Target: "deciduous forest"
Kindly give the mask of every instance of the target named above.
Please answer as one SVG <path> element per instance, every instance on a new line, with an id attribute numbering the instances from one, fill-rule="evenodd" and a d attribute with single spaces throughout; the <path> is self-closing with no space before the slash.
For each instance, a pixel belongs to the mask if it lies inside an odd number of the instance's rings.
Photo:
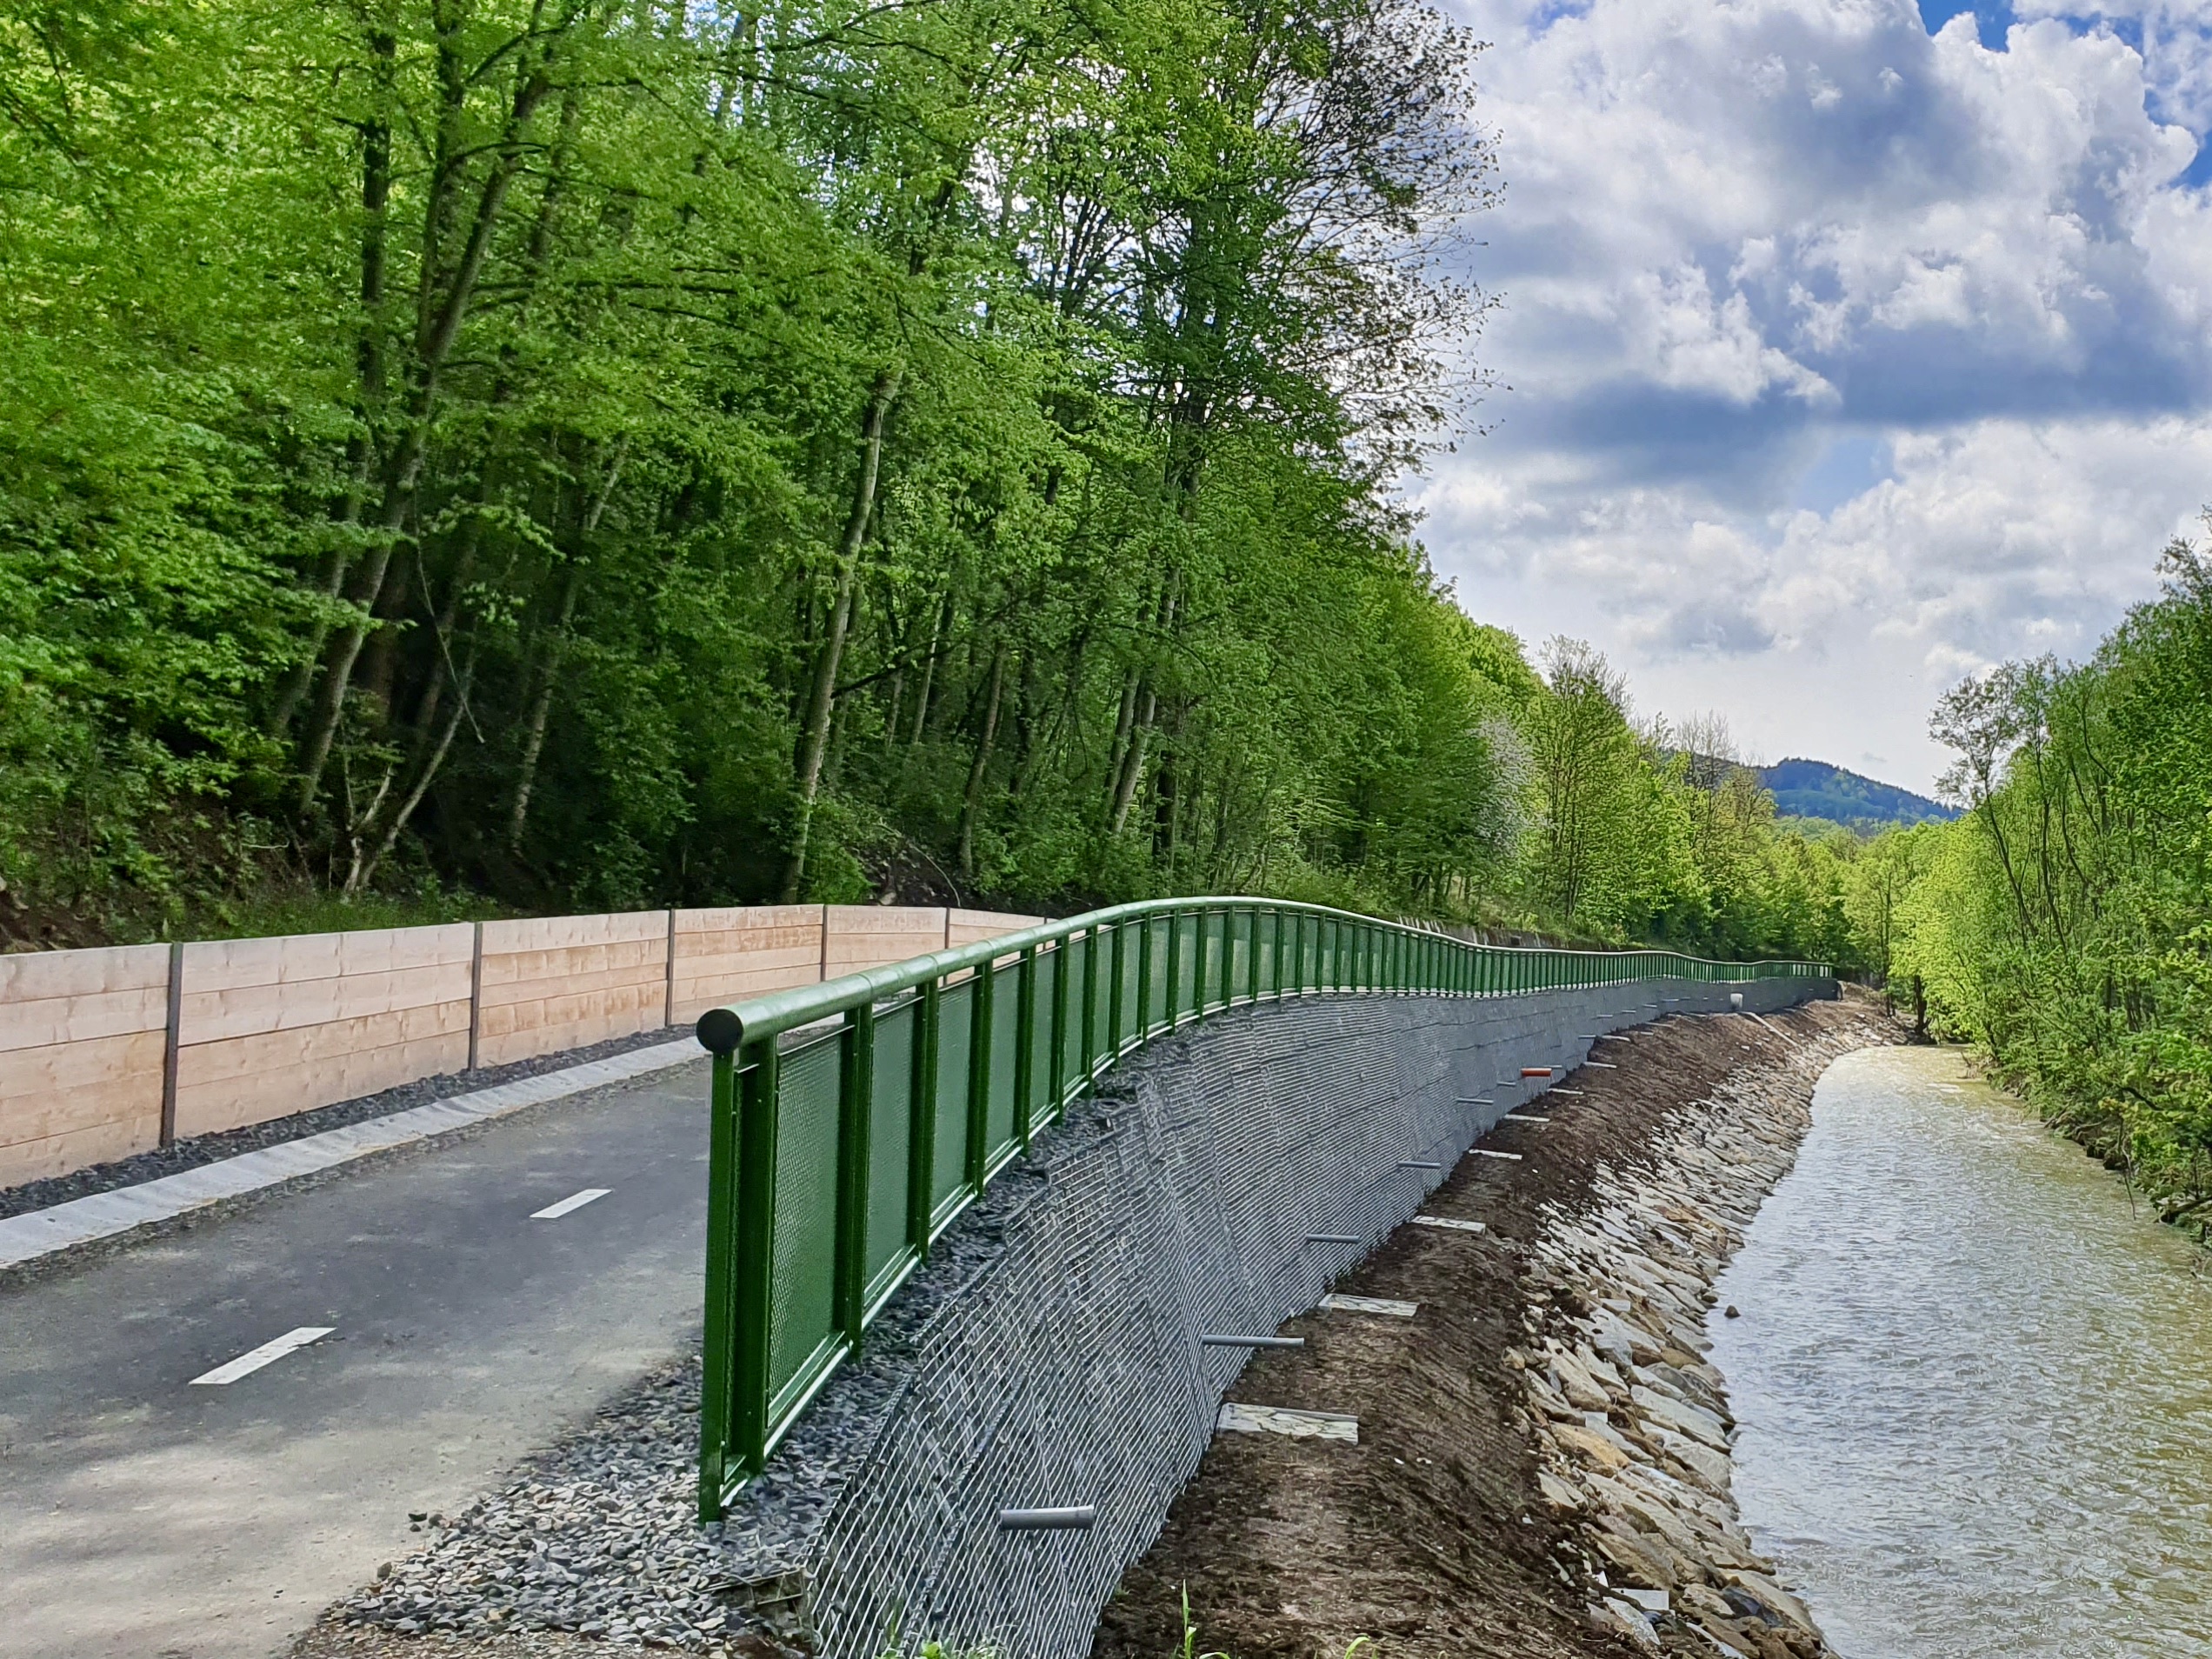
<path id="1" fill-rule="evenodd" d="M 1955 823 L 1892 832 L 1870 843 L 1861 863 L 1876 872 L 1867 936 L 1874 963 L 1940 1033 L 1976 1042 L 1998 1074 L 2111 1163 L 2162 1198 L 2169 1216 L 2212 1220 L 2212 562 L 2202 547 L 2177 543 L 2165 552 L 2163 596 L 2135 610 L 2086 663 L 2068 666 L 2045 657 L 1962 683 L 1939 705 L 1931 729 L 1957 756 L 1947 788 L 1969 811 Z"/>
<path id="2" fill-rule="evenodd" d="M 798 900 L 968 899 L 1053 911 L 1167 892 L 1247 891 L 1718 952 L 1856 956 L 1857 843 L 1783 830 L 1716 723 L 1638 720 L 1620 676 L 1572 640 L 1540 650 L 1468 617 L 1432 573 L 1393 488 L 1435 443 L 1480 440 L 1474 230 L 1501 183 L 1475 97 L 1480 45 L 1411 0 L 903 0 L 736 9 L 639 0 L 90 0 L 14 9 L 0 43 L 0 923 L 17 947 L 466 913 Z"/>

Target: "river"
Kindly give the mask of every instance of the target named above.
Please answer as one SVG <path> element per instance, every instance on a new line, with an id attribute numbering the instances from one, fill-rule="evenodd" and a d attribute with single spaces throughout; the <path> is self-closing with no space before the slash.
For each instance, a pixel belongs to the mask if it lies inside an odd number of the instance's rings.
<path id="1" fill-rule="evenodd" d="M 1742 1518 L 1761 1550 L 1776 1558 L 1845 1659 L 2062 1659 L 2212 1654 L 2212 1291 L 2188 1243 L 2130 1203 L 2120 1180 L 1973 1076 L 1958 1053 L 1926 1048 L 1866 1049 L 1839 1059 L 1819 1084 L 1812 1133 L 1724 1276 L 1709 1326 L 1740 1424 L 1735 1481 Z"/>

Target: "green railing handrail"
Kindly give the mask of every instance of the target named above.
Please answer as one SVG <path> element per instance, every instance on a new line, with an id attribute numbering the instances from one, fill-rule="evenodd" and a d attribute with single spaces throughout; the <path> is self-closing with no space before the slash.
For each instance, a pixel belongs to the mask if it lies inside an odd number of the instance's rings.
<path id="1" fill-rule="evenodd" d="M 1009 1162 L 1108 1069 L 1156 1036 L 1225 1007 L 1320 991 L 1496 996 L 1668 978 L 1709 982 L 1827 976 L 1827 965 L 1803 962 L 1726 963 L 1654 950 L 1586 951 L 1474 944 L 1436 931 L 1317 906 L 1270 900 L 1200 897 L 1121 905 L 709 1011 L 697 1021 L 698 1038 L 713 1054 L 700 1495 L 702 1517 L 716 1518 L 948 1226 Z"/>

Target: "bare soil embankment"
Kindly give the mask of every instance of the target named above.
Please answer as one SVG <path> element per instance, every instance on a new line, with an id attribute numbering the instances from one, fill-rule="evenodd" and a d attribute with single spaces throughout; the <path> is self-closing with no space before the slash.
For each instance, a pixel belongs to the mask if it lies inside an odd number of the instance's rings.
<path id="1" fill-rule="evenodd" d="M 1483 1234 L 1407 1224 L 1336 1288 L 1344 1294 L 1417 1303 L 1414 1318 L 1316 1311 L 1285 1326 L 1308 1345 L 1259 1354 L 1229 1391 L 1234 1401 L 1356 1416 L 1359 1442 L 1240 1433 L 1219 1434 L 1152 1549 L 1126 1575 L 1099 1628 L 1096 1659 L 1159 1659 L 1183 1648 L 1185 1591 L 1201 1648 L 1244 1659 L 1337 1659 L 1361 1636 L 1388 1654 L 1512 1659 L 1658 1651 L 1796 1659 L 1826 1651 L 1806 1616 L 1736 1527 L 1727 1490 L 1725 1385 L 1702 1362 L 1697 1323 L 1710 1282 L 1808 1129 L 1813 1083 L 1836 1054 L 1899 1036 L 1872 1003 L 1849 999 L 1774 1016 L 1673 1019 L 1612 1043 L 1530 1111 L 1549 1123 L 1502 1123 L 1482 1145 L 1518 1160 L 1469 1156 L 1427 1206 L 1427 1213 L 1483 1222 Z"/>

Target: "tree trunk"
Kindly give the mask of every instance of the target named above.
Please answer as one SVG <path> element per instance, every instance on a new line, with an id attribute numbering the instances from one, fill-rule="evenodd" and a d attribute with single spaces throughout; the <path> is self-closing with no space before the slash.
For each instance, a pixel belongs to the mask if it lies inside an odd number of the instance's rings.
<path id="1" fill-rule="evenodd" d="M 356 845 L 353 869 L 350 870 L 343 890 L 349 896 L 366 887 L 384 857 L 391 851 L 443 763 L 465 714 L 476 663 L 476 645 L 474 640 L 456 679 L 454 703 L 431 749 L 423 759 L 414 784 L 396 807 L 373 848 L 364 857 Z"/>
<path id="2" fill-rule="evenodd" d="M 1134 667 L 1126 670 L 1119 699 L 1116 725 L 1109 743 L 1107 768 L 1106 813 L 1110 822 L 1119 795 L 1119 785 L 1126 758 L 1126 746 L 1133 735 L 1137 702 L 1142 684 L 1142 672 Z"/>
<path id="3" fill-rule="evenodd" d="M 923 737 L 936 690 L 936 671 L 956 607 L 956 592 L 949 586 L 946 595 L 937 609 L 928 654 L 924 660 L 923 677 L 917 694 L 914 720 L 909 743 L 909 750 L 918 748 Z"/>
<path id="4" fill-rule="evenodd" d="M 1139 693 L 1132 731 L 1113 797 L 1109 826 L 1109 836 L 1118 837 L 1124 830 L 1144 769 L 1149 730 L 1156 710 L 1156 696 L 1148 681 Z"/>
<path id="5" fill-rule="evenodd" d="M 974 874 L 974 833 L 989 761 L 998 724 L 1005 676 L 1006 646 L 1002 640 L 994 650 L 982 730 L 966 784 L 958 837 L 958 863 L 963 881 L 971 881 Z"/>
<path id="6" fill-rule="evenodd" d="M 519 849 L 565 648 L 587 562 L 587 550 L 626 460 L 627 434 L 616 440 L 616 451 L 594 498 L 589 503 L 579 522 L 557 620 L 548 642 L 545 661 L 529 714 L 506 834 L 509 849 Z"/>
<path id="7" fill-rule="evenodd" d="M 357 525 L 375 452 L 373 429 L 383 403 L 386 388 L 384 330 L 387 217 L 391 178 L 390 127 L 384 112 L 391 97 L 396 39 L 389 32 L 376 30 L 370 34 L 370 79 L 378 97 L 376 113 L 360 125 L 363 144 L 361 203 L 363 214 L 358 291 L 360 336 L 356 345 L 356 403 L 354 412 L 360 429 L 348 443 L 349 485 L 336 518 L 347 529 Z M 286 679 L 271 714 L 270 730 L 277 737 L 286 735 L 314 683 L 316 668 L 327 643 L 328 625 L 317 619 L 309 649 Z M 316 587 L 326 602 L 335 602 L 343 594 L 354 552 L 348 536 L 329 551 L 318 576 Z"/>
<path id="8" fill-rule="evenodd" d="M 518 850 L 523 838 L 567 637 L 582 583 L 582 561 L 572 560 L 567 571 L 559 610 L 548 639 L 544 662 L 537 676 L 524 724 L 523 741 L 517 764 L 516 780 L 505 830 L 505 841 L 510 850 Z"/>
<path id="9" fill-rule="evenodd" d="M 356 588 L 361 613 L 330 645 L 316 721 L 303 750 L 297 806 L 303 816 L 313 808 L 342 717 L 351 676 L 374 623 L 373 616 L 396 544 L 410 521 L 442 375 L 474 298 L 511 184 L 528 153 L 524 140 L 537 107 L 550 89 L 547 73 L 556 49 L 550 45 L 516 71 L 515 91 L 491 166 L 483 179 L 464 243 L 449 276 L 440 271 L 442 233 L 456 220 L 467 153 L 458 129 L 467 93 L 467 77 L 457 70 L 457 46 L 442 39 L 439 154 L 426 203 L 424 247 L 406 409 L 399 438 L 383 469 L 383 503 L 374 544 Z M 457 37 L 457 23 L 440 32 Z"/>
<path id="10" fill-rule="evenodd" d="M 839 553 L 828 627 L 817 659 L 802 727 L 796 771 L 798 818 L 781 889 L 781 903 L 796 903 L 803 876 L 812 816 L 828 743 L 836 680 L 849 624 L 857 561 L 871 515 L 879 472 L 883 422 L 899 386 L 899 370 L 885 370 L 876 378 L 863 418 L 861 463 L 851 508 Z"/>

